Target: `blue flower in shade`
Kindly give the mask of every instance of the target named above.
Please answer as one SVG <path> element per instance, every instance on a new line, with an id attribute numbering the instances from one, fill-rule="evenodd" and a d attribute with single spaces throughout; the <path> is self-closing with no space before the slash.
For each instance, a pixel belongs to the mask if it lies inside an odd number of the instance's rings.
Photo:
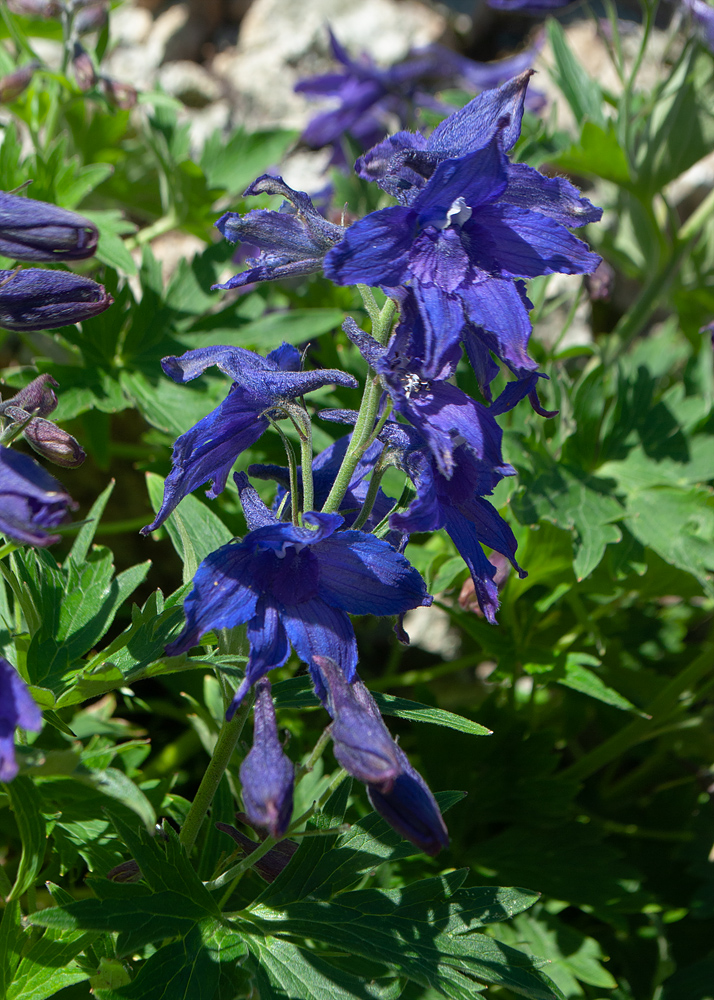
<path id="1" fill-rule="evenodd" d="M 266 828 L 273 838 L 280 839 L 286 833 L 292 813 L 293 805 L 294 766 L 283 750 L 278 733 L 270 683 L 264 678 L 256 686 L 257 691 L 254 709 L 254 722 L 253 745 L 240 767 L 240 776 L 244 808 L 251 825 Z"/>
<path id="2" fill-rule="evenodd" d="M 377 812 L 402 836 L 427 854 L 434 856 L 449 844 L 448 833 L 436 801 L 423 779 L 411 765 L 406 755 L 392 739 L 382 719 L 377 706 L 369 691 L 358 678 L 349 684 L 333 661 L 323 656 L 316 656 L 315 667 L 320 673 L 324 692 L 322 699 L 334 720 L 331 727 L 335 756 L 346 771 L 366 784 L 370 801 Z"/>
<path id="3" fill-rule="evenodd" d="M 0 656 L 0 782 L 9 782 L 16 776 L 18 769 L 14 751 L 14 732 L 17 727 L 37 732 L 41 729 L 42 721 L 41 711 L 32 698 L 25 683 L 16 670 L 7 660 Z"/>
<path id="4" fill-rule="evenodd" d="M 220 346 L 190 350 L 180 357 L 168 357 L 162 360 L 163 371 L 177 383 L 185 383 L 197 377 L 210 367 L 215 366 L 232 378 L 233 383 L 226 399 L 215 409 L 175 442 L 172 458 L 173 468 L 166 480 L 162 505 L 154 521 L 141 530 L 145 534 L 159 527 L 185 496 L 209 480 L 213 483 L 206 496 L 213 499 L 223 490 L 232 466 L 240 453 L 257 441 L 269 425 L 269 414 L 278 415 L 282 404 L 329 384 L 353 387 L 358 385 L 353 377 L 337 370 L 299 371 L 301 356 L 295 347 L 284 343 L 265 358 L 247 349 Z"/>
<path id="5" fill-rule="evenodd" d="M 234 476 L 250 531 L 241 542 L 227 544 L 209 555 L 198 568 L 192 590 L 184 604 L 186 623 L 181 635 L 165 649 L 168 656 L 188 651 L 209 630 L 246 624 L 250 650 L 245 676 L 228 711 L 230 717 L 250 686 L 275 667 L 282 666 L 289 657 L 291 643 L 299 658 L 311 668 L 314 655 L 328 656 L 337 662 L 349 680 L 354 678 L 358 655 L 350 614 L 399 615 L 410 609 L 432 603 L 422 579 L 409 562 L 386 542 L 360 531 L 338 530 L 344 520 L 337 514 L 307 513 L 304 518 L 307 528 L 278 521 L 262 502 L 244 474 Z"/>
<path id="6" fill-rule="evenodd" d="M 306 193 L 292 190 L 280 177 L 262 175 L 244 191 L 244 197 L 261 194 L 282 195 L 287 199 L 278 211 L 260 209 L 252 211 L 243 216 L 230 212 L 223 215 L 215 224 L 223 236 L 231 242 L 245 242 L 260 249 L 259 258 L 246 260 L 250 268 L 234 276 L 224 283 L 213 285 L 212 289 L 230 289 L 243 286 L 253 282 L 306 275 L 321 270 L 325 254 L 342 239 L 346 228 L 328 221 L 319 213 Z"/>
<path id="7" fill-rule="evenodd" d="M 325 274 L 338 284 L 364 283 L 392 289 L 404 284 L 412 288 L 425 324 L 456 339 L 467 323 L 491 333 L 504 352 L 522 353 L 531 329 L 524 289 L 519 279 L 554 273 L 585 273 L 595 270 L 600 260 L 556 218 L 546 214 L 549 205 L 544 198 L 539 205 L 542 211 L 508 200 L 509 166 L 498 133 L 484 147 L 457 158 L 442 160 L 409 205 L 396 206 L 372 213 L 350 226 L 342 242 L 327 254 L 324 264 Z"/>
<path id="8" fill-rule="evenodd" d="M 356 518 L 364 502 L 369 487 L 368 478 L 372 473 L 384 446 L 376 440 L 366 450 L 358 462 L 338 512 L 344 517 L 345 527 L 350 527 Z M 340 468 L 352 435 L 347 434 L 334 442 L 316 456 L 312 464 L 315 508 L 322 507 L 328 496 Z M 256 464 L 248 467 L 249 474 L 255 478 L 275 480 L 279 486 L 274 506 L 279 507 L 290 488 L 289 468 L 276 465 Z M 389 513 L 393 503 L 380 489 L 364 529 L 369 530 Z M 289 499 L 283 513 L 286 518 L 291 512 L 291 503 Z M 302 484 L 302 468 L 298 466 L 298 484 Z"/>
<path id="9" fill-rule="evenodd" d="M 702 40 L 709 49 L 714 52 L 714 8 L 704 0 L 682 0 L 682 4 L 688 12 L 692 20 L 698 29 Z"/>
<path id="10" fill-rule="evenodd" d="M 38 546 L 46 546 L 59 541 L 60 536 L 51 532 L 69 519 L 69 511 L 76 508 L 76 504 L 58 481 L 28 456 L 5 447 L 0 447 L 0 532 L 13 541 Z"/>
<path id="11" fill-rule="evenodd" d="M 295 87 L 295 91 L 319 98 L 332 97 L 339 103 L 335 108 L 319 113 L 310 122 L 300 138 L 313 149 L 333 145 L 332 163 L 346 165 L 346 160 L 341 144 L 342 137 L 348 132 L 365 150 L 377 142 L 387 133 L 386 123 L 396 116 L 404 127 L 413 123 L 416 109 L 423 106 L 443 112 L 446 108 L 432 97 L 429 90 L 450 85 L 461 85 L 478 90 L 494 86 L 531 66 L 536 54 L 532 49 L 505 60 L 487 64 L 475 62 L 443 46 L 435 45 L 411 52 L 406 59 L 386 69 L 379 68 L 366 52 L 359 60 L 352 59 L 330 29 L 329 34 L 332 55 L 345 69 L 341 72 L 334 72 L 302 80 Z"/>

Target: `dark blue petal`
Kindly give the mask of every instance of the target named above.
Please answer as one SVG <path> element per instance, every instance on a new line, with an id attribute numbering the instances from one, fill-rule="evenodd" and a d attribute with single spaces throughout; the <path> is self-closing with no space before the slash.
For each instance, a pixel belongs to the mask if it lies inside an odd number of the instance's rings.
<path id="1" fill-rule="evenodd" d="M 89 278 L 66 271 L 27 268 L 20 270 L 0 270 L 0 327 L 14 331 L 30 331 L 52 329 L 82 321 L 105 311 L 114 301 L 101 285 Z"/>
<path id="2" fill-rule="evenodd" d="M 244 472 L 234 473 L 234 481 L 238 490 L 239 496 L 246 522 L 250 531 L 269 524 L 277 524 L 277 518 L 265 505 L 256 491 L 249 482 L 248 477 Z"/>
<path id="3" fill-rule="evenodd" d="M 32 698 L 24 681 L 13 666 L 5 658 L 0 656 L 0 782 L 9 782 L 16 776 L 18 769 L 14 752 L 14 732 L 17 727 L 38 732 L 42 725 L 42 713 Z"/>
<path id="4" fill-rule="evenodd" d="M 403 282 L 413 241 L 416 234 L 417 215 L 407 208 L 394 207 L 371 213 L 349 227 L 342 241 L 327 254 L 324 261 L 324 271 L 326 276 L 338 284 L 353 284 L 362 282 L 374 286 L 397 286 Z"/>
<path id="5" fill-rule="evenodd" d="M 460 289 L 465 310 L 473 326 L 464 328 L 463 339 L 477 335 L 474 328 L 482 327 L 495 336 L 495 353 L 515 370 L 532 370 L 537 366 L 527 353 L 527 346 L 532 328 L 526 307 L 515 283 L 507 279 L 488 278 Z"/>
<path id="6" fill-rule="evenodd" d="M 451 115 L 434 130 L 428 140 L 428 149 L 445 152 L 450 156 L 460 156 L 486 146 L 497 136 L 503 149 L 508 152 L 515 144 L 520 135 L 526 90 L 533 71 L 529 69 L 495 89 L 484 91 L 463 108 Z"/>
<path id="7" fill-rule="evenodd" d="M 567 179 L 560 177 L 547 177 L 525 163 L 508 164 L 508 188 L 497 200 L 512 205 L 541 213 L 568 227 L 576 227 L 599 221 L 602 215 L 602 209 L 592 205 Z"/>
<path id="8" fill-rule="evenodd" d="M 206 632 L 219 628 L 231 628 L 246 622 L 255 615 L 258 597 L 254 589 L 253 552 L 249 545 L 231 543 L 220 548 L 209 555 L 199 566 L 193 581 L 193 588 L 184 602 L 186 623 L 180 635 L 166 647 L 166 655 L 173 656 L 190 650 Z"/>
<path id="9" fill-rule="evenodd" d="M 0 191 L 0 254 L 11 259 L 26 261 L 53 261 L 86 259 L 95 253 L 98 240 L 98 231 L 95 224 L 77 213 L 31 198 Z"/>
<path id="10" fill-rule="evenodd" d="M 302 661 L 312 667 L 314 657 L 319 656 L 328 657 L 337 663 L 347 679 L 352 680 L 355 676 L 358 659 L 357 645 L 352 624 L 347 614 L 336 607 L 332 607 L 319 597 L 282 610 L 283 625 L 297 654 Z"/>
<path id="11" fill-rule="evenodd" d="M 373 785 L 368 786 L 369 798 L 376 811 L 401 835 L 427 854 L 434 856 L 449 845 L 448 833 L 436 801 L 421 775 L 412 767 L 403 751 L 397 746 L 397 751 L 402 763 L 402 772 L 396 779 L 390 791 L 384 791 Z"/>
<path id="12" fill-rule="evenodd" d="M 328 603 L 356 615 L 369 614 L 384 615 L 399 614 L 416 607 L 430 605 L 432 600 L 420 575 L 404 557 L 383 540 L 362 532 L 349 530 L 336 533 L 325 539 L 315 551 L 320 567 L 319 595 Z"/>
<path id="13" fill-rule="evenodd" d="M 0 447 L 0 532 L 13 541 L 38 546 L 46 546 L 59 541 L 59 535 L 49 534 L 47 529 L 55 528 L 69 519 L 69 512 L 77 506 L 59 482 L 30 457 L 5 447 Z"/>
<path id="14" fill-rule="evenodd" d="M 418 212 L 420 225 L 435 225 L 441 228 L 448 224 L 447 213 L 458 199 L 462 199 L 469 208 L 473 209 L 496 198 L 506 190 L 508 162 L 497 140 L 493 139 L 487 146 L 455 159 L 448 159 L 440 163 L 429 182 L 413 202 L 412 208 Z"/>
<path id="15" fill-rule="evenodd" d="M 207 494 L 211 499 L 222 492 L 232 467 L 239 454 L 258 440 L 269 425 L 268 419 L 261 414 L 265 403 L 235 386 L 222 404 L 175 441 L 172 457 L 173 468 L 165 482 L 163 503 L 154 521 L 141 530 L 144 535 L 160 526 L 185 496 L 210 480 L 212 485 Z"/>

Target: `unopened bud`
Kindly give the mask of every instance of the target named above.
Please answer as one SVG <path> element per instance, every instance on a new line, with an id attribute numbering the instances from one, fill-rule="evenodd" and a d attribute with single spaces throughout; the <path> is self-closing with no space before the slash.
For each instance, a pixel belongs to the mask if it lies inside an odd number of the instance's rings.
<path id="1" fill-rule="evenodd" d="M 16 271 L 0 271 L 0 326 L 6 330 L 23 331 L 54 329 L 89 318 L 102 312 L 110 306 L 114 300 L 101 285 L 88 278 L 68 272 L 28 268 Z"/>
<path id="2" fill-rule="evenodd" d="M 240 776 L 245 811 L 252 824 L 267 829 L 272 837 L 279 839 L 286 833 L 292 813 L 293 802 L 294 766 L 282 749 L 278 735 L 270 684 L 266 679 L 257 684 L 257 695 L 254 710 L 254 729 L 253 746 L 240 767 Z"/>
<path id="3" fill-rule="evenodd" d="M 74 30 L 80 35 L 90 32 L 102 30 L 106 25 L 108 21 L 108 10 L 106 5 L 102 3 L 95 3 L 80 10 L 79 10 L 75 16 L 73 24 Z"/>
<path id="4" fill-rule="evenodd" d="M 61 12 L 61 6 L 58 0 L 7 0 L 8 9 L 12 12 L 24 16 L 50 18 L 59 16 Z"/>
<path id="5" fill-rule="evenodd" d="M 10 399 L 0 405 L 0 414 L 5 415 L 8 408 L 12 406 L 20 408 L 30 415 L 41 417 L 47 417 L 57 406 L 58 400 L 53 388 L 58 386 L 57 381 L 48 374 L 43 374 L 33 380 Z"/>
<path id="6" fill-rule="evenodd" d="M 86 259 L 94 254 L 98 240 L 98 231 L 94 223 L 75 212 L 47 203 L 5 192 L 0 192 L 0 254 L 15 260 L 52 262 L 62 260 L 75 260 Z M 46 274 L 56 272 L 36 272 Z"/>
<path id="7" fill-rule="evenodd" d="M 298 845 L 294 840 L 284 839 L 279 842 L 264 855 L 254 862 L 255 871 L 267 882 L 273 882 L 284 869 L 298 849 Z M 240 847 L 248 858 L 260 845 L 232 826 L 218 821 L 215 825 L 217 829 L 229 835 Z"/>
<path id="8" fill-rule="evenodd" d="M 73 67 L 75 79 L 78 86 L 83 92 L 89 91 L 95 84 L 97 79 L 93 63 L 88 53 L 79 42 L 75 42 L 73 58 Z"/>
<path id="9" fill-rule="evenodd" d="M 33 61 L 21 67 L 0 79 L 0 103 L 9 103 L 15 100 L 28 86 L 35 72 L 39 67 L 39 62 Z"/>
<path id="10" fill-rule="evenodd" d="M 33 450 L 54 464 L 67 468 L 75 468 L 83 464 L 86 454 L 74 437 L 50 421 L 43 418 L 34 417 L 25 428 L 23 433 L 25 438 Z"/>
<path id="11" fill-rule="evenodd" d="M 104 94 L 109 103 L 118 108 L 124 110 L 132 109 L 136 104 L 138 98 L 137 91 L 129 84 L 119 82 L 106 77 L 102 77 L 101 81 Z"/>

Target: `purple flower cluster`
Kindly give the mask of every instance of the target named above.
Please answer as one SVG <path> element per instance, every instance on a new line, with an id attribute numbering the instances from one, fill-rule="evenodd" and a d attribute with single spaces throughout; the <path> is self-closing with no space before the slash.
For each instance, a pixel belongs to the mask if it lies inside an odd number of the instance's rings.
<path id="1" fill-rule="evenodd" d="M 245 194 L 278 193 L 287 199 L 281 209 L 225 214 L 216 225 L 227 238 L 256 245 L 260 255 L 220 288 L 320 271 L 338 285 L 356 284 L 380 287 L 399 311 L 396 328 L 368 334 L 347 318 L 343 329 L 370 366 L 370 384 L 361 411 L 325 410 L 320 416 L 355 427 L 306 467 L 250 466 L 250 474 L 279 481 L 275 513 L 265 506 L 243 472 L 235 477 L 249 533 L 210 554 L 199 567 L 185 605 L 185 628 L 166 649 L 167 655 L 185 654 L 211 631 L 246 625 L 250 652 L 244 675 L 228 711 L 229 719 L 251 686 L 258 683 L 254 745 L 242 768 L 245 808 L 251 822 L 279 837 L 287 831 L 292 801 L 292 768 L 280 744 L 266 674 L 287 662 L 292 649 L 307 666 L 317 694 L 332 717 L 331 733 L 338 762 L 366 785 L 373 807 L 401 834 L 430 855 L 449 843 L 436 800 L 384 726 L 374 701 L 356 674 L 358 652 L 350 615 L 395 615 L 397 635 L 407 641 L 400 620 L 406 611 L 432 603 L 422 579 L 402 553 L 410 534 L 445 529 L 466 563 L 482 614 L 494 623 L 499 602 L 496 567 L 483 550 L 484 544 L 519 572 L 514 534 L 487 497 L 513 469 L 501 454 L 502 433 L 495 418 L 528 397 L 536 412 L 548 417 L 536 394 L 540 373 L 527 351 L 531 328 L 524 279 L 555 273 L 593 273 L 601 259 L 569 230 L 598 220 L 601 213 L 564 178 L 549 178 L 508 157 L 519 136 L 530 71 L 493 90 L 484 92 L 426 136 L 402 131 L 377 144 L 357 160 L 356 171 L 398 201 L 343 228 L 323 220 L 305 193 L 293 191 L 280 178 L 260 177 Z M 210 347 L 163 360 L 164 372 L 178 382 L 188 382 L 214 364 L 232 380 L 225 402 L 177 440 L 162 506 L 147 532 L 159 526 L 188 492 L 211 480 L 210 498 L 222 491 L 237 455 L 254 443 L 273 420 L 288 416 L 306 442 L 304 394 L 326 385 L 351 386 L 355 380 L 339 371 L 302 371 L 298 350 L 285 344 L 266 358 L 235 347 Z M 387 465 L 401 469 L 415 489 L 412 501 L 396 507 L 378 487 Z M 473 367 L 485 403 L 473 399 L 453 381 L 464 352 Z M 491 386 L 502 363 L 515 377 L 494 400 Z M 362 84 L 375 83 L 375 71 L 367 67 Z M 300 494 L 312 499 L 313 510 L 300 503 Z"/>

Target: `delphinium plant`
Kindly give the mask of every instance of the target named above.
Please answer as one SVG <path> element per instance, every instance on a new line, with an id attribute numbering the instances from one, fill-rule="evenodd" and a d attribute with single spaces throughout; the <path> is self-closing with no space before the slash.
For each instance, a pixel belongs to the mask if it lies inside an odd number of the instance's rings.
<path id="1" fill-rule="evenodd" d="M 155 92 L 118 102 L 101 64 L 110 42 L 106 4 L 13 2 L 4 8 L 3 101 L 0 321 L 7 332 L 0 498 L 0 724 L 3 841 L 0 994 L 15 998 L 169 998 L 475 997 L 703 999 L 711 981 L 710 740 L 707 727 L 714 526 L 711 511 L 711 196 L 677 194 L 676 181 L 711 150 L 712 55 L 672 29 L 660 87 L 638 87 L 656 12 L 647 4 L 635 58 L 624 56 L 617 19 L 597 27 L 620 88 L 606 94 L 576 60 L 557 21 L 547 27 L 554 75 L 575 124 L 568 133 L 525 111 L 530 71 L 484 92 L 431 127 L 397 132 L 361 153 L 353 175 L 334 173 L 335 205 L 326 217 L 271 169 L 297 136 L 282 131 L 215 133 L 196 157 L 174 100 Z M 166 281 L 149 247 L 159 234 L 176 230 L 208 245 Z M 457 648 L 434 653 L 407 643 L 421 615 L 439 610 L 458 633 Z M 62 66 L 50 71 L 32 46 L 36 32 L 56 41 Z M 559 330 L 546 342 L 537 333 L 560 315 Z M 234 248 L 253 255 L 231 275 Z M 40 463 L 63 465 L 62 486 Z M 574 324 L 587 323 L 587 336 L 566 340 Z M 393 78 L 367 66 L 372 85 Z"/>

